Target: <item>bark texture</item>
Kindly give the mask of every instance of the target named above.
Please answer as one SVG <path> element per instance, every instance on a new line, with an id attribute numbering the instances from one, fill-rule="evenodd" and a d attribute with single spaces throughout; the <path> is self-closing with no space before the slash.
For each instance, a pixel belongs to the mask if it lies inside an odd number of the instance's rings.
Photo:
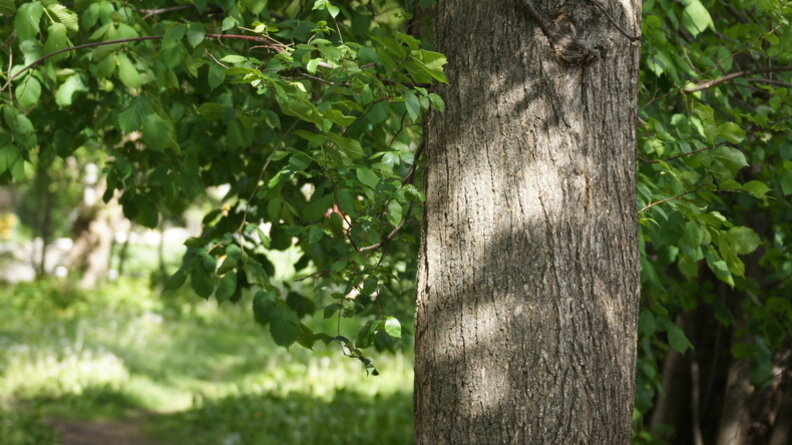
<path id="1" fill-rule="evenodd" d="M 629 444 L 631 435 L 639 278 L 635 192 L 635 126 L 639 48 L 624 33 L 639 34 L 640 2 L 636 0 L 591 1 L 514 1 L 438 0 L 436 30 L 439 50 L 447 54 L 449 85 L 440 89 L 448 111 L 431 117 L 427 123 L 426 207 L 418 279 L 416 335 L 416 444 Z"/>

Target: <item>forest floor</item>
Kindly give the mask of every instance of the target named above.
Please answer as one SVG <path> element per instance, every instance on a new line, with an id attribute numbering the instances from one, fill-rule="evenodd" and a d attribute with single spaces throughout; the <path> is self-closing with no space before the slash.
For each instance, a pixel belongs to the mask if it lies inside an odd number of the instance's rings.
<path id="1" fill-rule="evenodd" d="M 159 443 L 148 437 L 143 433 L 143 422 L 135 419 L 120 420 L 86 421 L 80 421 L 56 419 L 52 419 L 46 422 L 55 427 L 59 434 L 62 445 L 159 445 Z"/>

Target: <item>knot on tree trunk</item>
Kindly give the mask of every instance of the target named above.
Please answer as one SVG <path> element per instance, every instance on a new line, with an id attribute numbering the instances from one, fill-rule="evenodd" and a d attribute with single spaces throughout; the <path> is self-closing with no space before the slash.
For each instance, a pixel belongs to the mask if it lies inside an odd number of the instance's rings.
<path id="1" fill-rule="evenodd" d="M 547 38 L 559 62 L 566 65 L 577 66 L 591 62 L 599 57 L 604 47 L 600 39 L 603 34 L 601 28 L 603 22 L 602 15 L 589 0 L 577 0 L 563 3 L 557 7 L 552 15 L 537 5 L 536 0 L 522 0 L 529 13 Z"/>

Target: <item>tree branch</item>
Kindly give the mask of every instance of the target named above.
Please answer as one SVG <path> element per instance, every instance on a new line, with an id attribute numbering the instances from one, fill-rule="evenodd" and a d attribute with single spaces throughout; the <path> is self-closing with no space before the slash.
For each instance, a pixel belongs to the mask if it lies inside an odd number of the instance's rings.
<path id="1" fill-rule="evenodd" d="M 356 250 L 359 252 L 363 252 L 376 249 L 384 245 L 392 239 L 401 229 L 405 225 L 409 218 L 413 209 L 415 201 L 411 201 L 407 211 L 402 219 L 397 226 L 396 226 L 380 241 L 374 244 L 366 246 L 361 247 Z"/>
<path id="2" fill-rule="evenodd" d="M 682 92 L 686 94 L 697 92 L 737 78 L 756 74 L 787 71 L 792 71 L 792 65 L 781 66 L 759 69 L 739 71 L 718 78 L 705 81 L 695 86 L 682 89 Z"/>

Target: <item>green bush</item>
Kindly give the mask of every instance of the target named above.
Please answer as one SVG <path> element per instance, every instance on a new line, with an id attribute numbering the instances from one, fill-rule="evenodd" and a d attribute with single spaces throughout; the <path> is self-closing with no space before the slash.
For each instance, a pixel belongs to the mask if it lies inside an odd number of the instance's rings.
<path id="1" fill-rule="evenodd" d="M 58 444 L 56 432 L 52 427 L 43 423 L 40 415 L 36 410 L 20 406 L 15 406 L 13 410 L 0 405 L 0 442 L 4 445 L 54 445 Z"/>

